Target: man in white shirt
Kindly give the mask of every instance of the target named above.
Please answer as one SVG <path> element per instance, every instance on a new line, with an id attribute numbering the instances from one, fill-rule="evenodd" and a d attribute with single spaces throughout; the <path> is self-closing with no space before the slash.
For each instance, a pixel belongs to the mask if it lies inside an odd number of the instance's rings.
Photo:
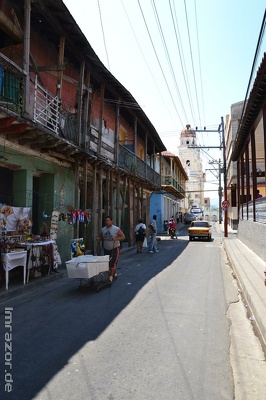
<path id="1" fill-rule="evenodd" d="M 101 232 L 97 240 L 99 241 L 103 241 L 104 255 L 110 255 L 109 270 L 109 280 L 112 281 L 116 275 L 116 268 L 118 261 L 120 253 L 120 242 L 124 240 L 125 236 L 121 229 L 113 224 L 112 218 L 109 216 L 107 216 L 105 222 L 106 225 L 103 227 Z"/>

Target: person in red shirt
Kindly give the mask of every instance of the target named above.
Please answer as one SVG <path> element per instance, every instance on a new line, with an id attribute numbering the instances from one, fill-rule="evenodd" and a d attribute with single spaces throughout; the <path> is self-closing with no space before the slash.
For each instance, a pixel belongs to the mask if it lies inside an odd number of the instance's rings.
<path id="1" fill-rule="evenodd" d="M 175 236 L 175 232 L 176 226 L 174 220 L 175 219 L 171 219 L 169 223 L 169 233 L 171 236 L 171 237 Z"/>

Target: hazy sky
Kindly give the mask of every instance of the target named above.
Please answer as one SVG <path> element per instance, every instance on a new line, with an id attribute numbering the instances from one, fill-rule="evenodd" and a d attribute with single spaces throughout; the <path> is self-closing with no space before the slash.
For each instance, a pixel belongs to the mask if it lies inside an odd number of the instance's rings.
<path id="1" fill-rule="evenodd" d="M 223 117 L 230 113 L 231 104 L 244 100 L 250 75 L 265 8 L 265 0 L 86 0 L 64 0 L 64 2 L 101 61 L 135 98 L 158 132 L 167 149 L 176 154 L 181 130 L 188 124 L 199 129 L 216 130 Z M 199 144 L 204 145 L 219 145 L 219 137 L 217 133 L 198 134 Z M 209 150 L 210 156 L 202 155 L 206 166 L 211 158 L 219 159 L 220 153 L 215 150 Z M 260 51 L 259 64 L 266 49 L 265 38 Z M 214 177 L 208 173 L 210 180 Z"/>

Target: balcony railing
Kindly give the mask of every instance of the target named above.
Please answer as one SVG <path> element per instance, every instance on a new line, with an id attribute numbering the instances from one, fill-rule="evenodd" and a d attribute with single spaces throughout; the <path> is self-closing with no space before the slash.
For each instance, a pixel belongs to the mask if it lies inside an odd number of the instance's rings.
<path id="1" fill-rule="evenodd" d="M 247 219 L 262 223 L 266 223 L 266 198 L 264 197 L 255 200 L 255 216 L 253 216 L 253 201 L 249 201 L 248 203 L 244 203 L 241 207 L 239 215 L 240 215 L 240 221 L 242 218 L 242 208 L 243 206 L 243 220 L 247 220 Z M 247 210 L 248 212 L 248 218 L 247 215 Z"/>
<path id="2" fill-rule="evenodd" d="M 13 65 L 7 63 L 7 61 L 0 57 L 0 106 L 1 106 L 11 111 L 16 113 L 21 114 L 23 110 L 23 99 L 24 87 L 23 82 L 24 82 L 22 73 L 16 69 Z"/>
<path id="3" fill-rule="evenodd" d="M 185 197 L 185 191 L 181 185 L 176 181 L 172 175 L 166 175 L 161 177 L 161 182 L 162 186 L 172 186 L 174 188 Z"/>
<path id="4" fill-rule="evenodd" d="M 48 128 L 57 134 L 59 133 L 59 100 L 56 95 L 55 97 L 51 95 L 50 96 L 49 92 L 39 85 L 37 81 L 37 76 L 36 78 L 34 88 L 34 121 L 39 123 L 44 126 Z"/>
<path id="5" fill-rule="evenodd" d="M 119 167 L 137 176 L 147 180 L 160 188 L 161 182 L 161 178 L 159 174 L 155 171 L 141 159 L 132 152 L 125 147 L 119 144 L 119 152 L 118 163 Z"/>
<path id="6" fill-rule="evenodd" d="M 31 110 L 28 110 L 34 121 L 55 133 L 59 136 L 70 141 L 75 145 L 84 147 L 84 149 L 95 151 L 95 149 L 90 149 L 90 143 L 91 131 L 89 125 L 84 129 L 81 123 L 81 130 L 83 134 L 79 136 L 77 115 L 62 109 L 58 97 L 52 95 L 43 87 L 38 82 L 36 77 L 35 81 L 30 81 L 30 98 Z M 24 110 L 23 101 L 25 93 L 24 88 L 24 75 L 18 66 L 11 65 L 7 60 L 0 57 L 0 106 L 22 115 Z M 161 185 L 161 178 L 159 174 L 151 168 L 148 164 L 138 157 L 129 149 L 119 143 L 119 150 L 118 163 L 121 168 L 137 176 L 147 180 L 159 188 Z M 80 136 L 85 136 L 84 140 L 80 140 Z M 131 144 L 130 149 L 134 146 Z"/>

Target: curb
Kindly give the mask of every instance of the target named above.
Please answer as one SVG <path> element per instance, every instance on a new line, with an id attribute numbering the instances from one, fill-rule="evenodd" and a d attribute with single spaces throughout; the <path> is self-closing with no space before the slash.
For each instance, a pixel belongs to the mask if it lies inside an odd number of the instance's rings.
<path id="1" fill-rule="evenodd" d="M 67 277 L 67 271 L 63 271 L 57 274 L 38 278 L 36 278 L 31 282 L 25 284 L 14 288 L 9 288 L 7 291 L 4 286 L 2 289 L 3 291 L 0 292 L 0 303 L 10 299 L 12 299 L 18 296 L 32 292 L 41 287 L 44 287 L 49 285 L 50 284 L 63 279 Z"/>
<path id="2" fill-rule="evenodd" d="M 234 239 L 232 244 L 232 239 L 224 238 L 223 242 L 225 251 L 238 283 L 239 288 L 243 295 L 246 303 L 251 315 L 251 319 L 254 316 L 256 327 L 256 331 L 265 350 L 266 346 L 266 317 L 265 313 L 266 301 L 266 289 L 264 285 L 264 279 L 263 274 L 259 270 L 263 271 L 264 269 L 265 262 L 261 259 L 247 247 L 238 239 Z"/>

